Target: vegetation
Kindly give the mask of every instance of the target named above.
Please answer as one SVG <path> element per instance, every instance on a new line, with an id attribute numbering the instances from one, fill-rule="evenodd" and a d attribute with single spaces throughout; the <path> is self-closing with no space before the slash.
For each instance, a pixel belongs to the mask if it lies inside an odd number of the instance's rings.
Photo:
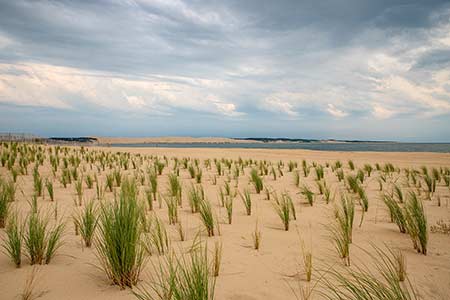
<path id="1" fill-rule="evenodd" d="M 323 279 L 323 286 L 320 293 L 325 299 L 354 300 L 396 300 L 400 299 L 405 300 L 413 300 L 420 299 L 415 290 L 411 282 L 406 278 L 403 284 L 399 272 L 398 258 L 397 254 L 388 248 L 384 249 L 373 246 L 375 250 L 375 254 L 369 254 L 373 262 L 372 266 L 363 266 L 356 269 L 331 267 L 325 275 Z M 376 273 L 370 270 L 375 269 Z"/>
<path id="2" fill-rule="evenodd" d="M 23 231 L 23 227 L 20 223 L 16 215 L 13 215 L 8 218 L 8 222 L 6 228 L 6 236 L 3 241 L 3 247 L 6 253 L 11 259 L 18 269 L 21 265 L 22 260 L 21 257 L 22 251 Z"/>
<path id="3" fill-rule="evenodd" d="M 423 206 L 422 202 L 418 198 L 414 192 L 410 192 L 408 200 L 405 207 L 405 216 L 407 231 L 409 234 L 413 243 L 414 248 L 420 253 L 425 255 L 427 254 L 428 234 L 428 227 L 427 220 Z"/>
<path id="4" fill-rule="evenodd" d="M 27 219 L 24 232 L 24 246 L 31 265 L 38 264 L 46 264 L 50 263 L 56 252 L 62 244 L 62 235 L 65 227 L 63 223 L 57 223 L 53 228 L 49 228 L 49 220 L 47 216 L 43 216 L 39 211 L 32 210 Z"/>
<path id="5" fill-rule="evenodd" d="M 201 220 L 207 232 L 208 236 L 214 236 L 214 226 L 215 222 L 213 213 L 212 208 L 210 202 L 206 199 L 205 199 L 199 203 L 199 211 Z"/>
<path id="6" fill-rule="evenodd" d="M 310 206 L 313 206 L 314 200 L 314 193 L 307 185 L 303 185 L 300 193 L 305 197 L 307 201 Z"/>
<path id="7" fill-rule="evenodd" d="M 255 188 L 256 192 L 257 193 L 259 194 L 263 189 L 263 181 L 261 177 L 259 175 L 256 169 L 252 169 L 250 175 L 251 181 L 253 184 Z"/>
<path id="8" fill-rule="evenodd" d="M 284 226 L 284 230 L 287 231 L 289 230 L 289 224 L 291 215 L 291 211 L 292 203 L 291 198 L 286 195 L 287 194 L 282 194 L 281 200 L 277 200 L 274 204 L 274 208 L 276 212 L 280 218 Z"/>
<path id="9" fill-rule="evenodd" d="M 252 209 L 252 202 L 250 194 L 250 192 L 246 189 L 243 194 L 241 192 L 240 196 L 246 210 L 246 214 L 249 215 L 251 215 Z"/>
<path id="10" fill-rule="evenodd" d="M 93 238 L 98 222 L 98 212 L 94 202 L 92 200 L 86 204 L 85 208 L 74 217 L 74 221 L 83 239 L 84 243 L 86 247 L 91 247 Z"/>
<path id="11" fill-rule="evenodd" d="M 216 277 L 210 274 L 214 274 L 212 268 L 210 267 L 211 263 L 208 257 L 207 247 L 200 244 L 192 247 L 192 250 L 187 253 L 176 254 L 172 252 L 168 255 L 163 257 L 156 263 L 152 267 L 152 277 L 149 282 L 135 290 L 133 290 L 133 294 L 140 300 L 151 300 L 155 299 L 164 300 L 170 299 L 177 300 L 214 300 Z"/>
<path id="12" fill-rule="evenodd" d="M 122 288 L 131 287 L 137 283 L 143 266 L 145 261 L 144 250 L 142 246 L 142 237 L 143 230 L 140 216 L 141 208 L 137 201 L 136 182 L 125 180 L 122 185 L 119 198 L 114 200 L 112 204 L 105 204 L 101 206 L 99 221 L 99 234 L 95 244 L 100 266 L 112 283 Z"/>

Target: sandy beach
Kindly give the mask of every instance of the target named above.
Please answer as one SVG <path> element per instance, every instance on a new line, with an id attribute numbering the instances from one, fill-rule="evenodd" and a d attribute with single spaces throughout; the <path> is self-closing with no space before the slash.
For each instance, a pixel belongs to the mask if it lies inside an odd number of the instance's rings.
<path id="1" fill-rule="evenodd" d="M 168 232 L 172 248 L 183 251 L 191 245 L 198 231 L 211 252 L 216 240 L 222 244 L 222 256 L 219 275 L 216 279 L 215 299 L 247 300 L 258 299 L 300 299 L 300 287 L 313 286 L 321 277 L 321 271 L 325 266 L 343 265 L 331 242 L 327 226 L 334 221 L 333 213 L 341 193 L 349 193 L 345 181 L 340 182 L 332 168 L 340 160 L 345 175 L 355 174 L 367 164 L 373 166 L 374 171 L 361 184 L 367 195 L 369 206 L 361 223 L 362 208 L 356 199 L 353 237 L 350 253 L 353 268 L 370 263 L 371 259 L 365 251 L 374 255 L 373 245 L 401 250 L 406 259 L 408 279 L 422 299 L 447 299 L 450 295 L 450 235 L 431 231 L 430 227 L 440 221 L 450 222 L 450 190 L 443 180 L 437 182 L 436 191 L 428 197 L 423 183 L 418 187 L 412 186 L 405 176 L 405 169 L 419 171 L 425 165 L 430 173 L 433 168 L 444 170 L 450 166 L 450 153 L 329 152 L 298 150 L 236 149 L 85 147 L 83 155 L 79 147 L 69 147 L 67 154 L 60 152 L 61 157 L 96 155 L 103 153 L 130 153 L 130 160 L 140 161 L 135 168 L 130 164 L 127 171 L 115 160 L 103 170 L 98 160 L 92 161 L 81 160 L 78 169 L 79 177 L 96 176 L 100 186 L 105 187 L 106 175 L 117 169 L 121 170 L 123 178 L 144 176 L 143 185 L 138 183 L 139 199 L 145 203 L 145 191 L 148 186 L 147 170 L 158 156 L 162 162 L 167 157 L 167 163 L 158 179 L 158 192 L 164 195 L 168 193 L 168 176 L 178 167 L 182 191 L 182 204 L 178 209 L 178 218 L 185 231 L 186 240 L 181 242 L 175 225 L 169 225 L 167 205 L 163 202 L 161 208 L 154 202 L 154 212 L 163 222 Z M 36 289 L 43 292 L 41 299 L 97 299 L 136 299 L 129 288 L 121 289 L 110 282 L 99 266 L 95 247 L 86 248 L 80 236 L 75 234 L 73 215 L 83 209 L 88 199 L 100 203 L 113 201 L 114 193 L 106 190 L 103 200 L 96 200 L 96 187 L 90 188 L 83 182 L 82 206 L 78 206 L 74 182 L 64 187 L 60 181 L 62 165 L 53 175 L 47 146 L 42 146 L 46 156 L 38 170 L 42 178 L 54 183 L 54 201 L 50 200 L 46 190 L 37 199 L 39 209 L 49 212 L 53 224 L 53 214 L 57 209 L 59 219 L 66 224 L 62 239 L 63 243 L 51 263 L 39 266 Z M 391 222 L 387 208 L 382 199 L 378 181 L 383 171 L 376 170 L 377 163 L 381 166 L 390 163 L 400 170 L 392 173 L 383 188 L 383 192 L 392 193 L 394 183 L 401 187 L 405 195 L 412 190 L 419 192 L 427 219 L 429 237 L 427 256 L 416 252 L 408 234 L 400 233 L 397 225 Z M 19 299 L 32 268 L 27 257 L 22 254 L 22 267 L 16 268 L 6 253 L 0 253 L 0 299 Z M 269 173 L 262 176 L 264 187 L 279 197 L 283 192 L 291 196 L 296 213 L 296 219 L 290 219 L 290 231 L 285 231 L 279 217 L 275 212 L 273 195 L 269 200 L 264 190 L 258 195 L 250 181 L 250 171 L 263 162 L 269 167 Z M 202 186 L 216 216 L 220 232 L 211 237 L 206 234 L 198 214 L 193 214 L 188 204 L 188 192 L 193 185 Z M 32 171 L 34 162 L 28 165 L 28 175 L 17 175 L 15 199 L 9 211 L 16 211 L 24 220 L 30 209 L 29 202 L 35 192 Z M 228 224 L 226 209 L 220 204 L 220 190 L 228 183 L 235 195 L 232 224 Z M 233 176 L 232 168 L 219 175 L 213 160 L 231 160 L 233 167 L 240 160 L 252 160 L 238 177 Z M 313 164 L 323 166 L 325 182 L 331 193 L 330 204 L 319 191 Z M 181 164 L 174 168 L 175 158 L 181 161 L 187 157 L 190 165 L 197 159 L 202 176 L 199 184 Z M 151 279 L 154 264 L 158 263 L 159 255 L 151 255 L 140 277 L 138 287 Z M 312 253 L 313 267 L 311 284 L 306 281 L 302 257 L 305 247 Z M 252 214 L 247 216 L 240 194 L 249 191 L 252 203 Z M 301 190 L 302 186 L 308 186 L 314 194 L 314 206 L 309 205 Z M 261 235 L 260 249 L 255 251 L 252 236 L 257 227 Z M 5 166 L 0 168 L 1 179 L 8 180 L 12 177 L 10 171 Z M 309 299 L 324 299 L 316 288 Z M 310 171 L 306 178 L 301 167 L 304 159 Z M 270 172 L 271 166 L 276 168 L 281 163 L 275 179 Z M 104 138 L 101 143 L 117 143 L 116 139 Z M 299 186 L 295 182 L 295 172 L 300 173 Z M 6 239 L 5 229 L 0 229 L 0 238 Z M 348 160 L 354 161 L 355 170 L 349 168 Z M 289 162 L 298 164 L 289 172 Z M 152 142 L 147 138 L 139 142 Z M 0 152 L 6 149 L 2 145 Z"/>

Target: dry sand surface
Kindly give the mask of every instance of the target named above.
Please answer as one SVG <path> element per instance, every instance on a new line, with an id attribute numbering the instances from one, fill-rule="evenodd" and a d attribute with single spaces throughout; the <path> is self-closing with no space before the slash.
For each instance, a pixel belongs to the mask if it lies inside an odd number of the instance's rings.
<path id="1" fill-rule="evenodd" d="M 302 174 L 301 163 L 304 158 L 310 166 L 315 162 L 325 167 L 325 179 L 336 199 L 339 191 L 345 191 L 344 183 L 338 181 L 331 168 L 325 166 L 327 162 L 331 165 L 337 160 L 341 160 L 346 174 L 353 174 L 346 162 L 351 159 L 359 169 L 366 164 L 385 163 L 389 162 L 400 168 L 419 168 L 424 165 L 430 168 L 450 167 L 450 154 L 424 153 L 326 152 L 301 150 L 215 149 L 127 148 L 88 147 L 88 151 L 127 152 L 144 156 L 144 164 L 139 167 L 145 172 L 151 155 L 168 156 L 169 164 L 158 179 L 159 193 L 167 193 L 168 175 L 173 169 L 173 157 L 199 159 L 203 171 L 202 184 L 207 198 L 212 204 L 220 223 L 220 236 L 211 237 L 202 233 L 202 238 L 212 246 L 215 240 L 221 241 L 223 246 L 222 263 L 216 286 L 216 299 L 248 300 L 255 299 L 296 299 L 300 286 L 307 286 L 303 272 L 301 239 L 307 248 L 312 248 L 314 266 L 318 268 L 328 264 L 342 265 L 326 230 L 326 225 L 333 221 L 333 203 L 326 204 L 323 196 L 318 194 L 313 167 L 307 179 Z M 102 271 L 97 268 L 98 264 L 95 249 L 83 247 L 80 236 L 76 236 L 71 216 L 79 209 L 74 202 L 76 197 L 74 183 L 64 188 L 60 182 L 60 169 L 54 179 L 47 154 L 44 165 L 39 168 L 41 176 L 54 181 L 56 201 L 52 203 L 46 193 L 37 199 L 41 209 L 53 212 L 56 202 L 59 217 L 66 221 L 64 243 L 51 263 L 39 267 L 37 289 L 45 292 L 40 299 L 136 299 L 128 289 L 122 290 L 110 284 Z M 390 222 L 388 212 L 380 197 L 378 185 L 379 172 L 375 171 L 363 182 L 369 201 L 369 208 L 360 227 L 361 208 L 357 203 L 351 250 L 352 267 L 362 263 L 370 263 L 363 249 L 371 249 L 371 243 L 402 250 L 407 259 L 407 271 L 413 285 L 424 299 L 450 299 L 450 235 L 429 232 L 428 255 L 421 255 L 416 252 L 408 235 L 400 233 L 396 225 Z M 296 220 L 291 220 L 290 230 L 286 232 L 273 207 L 273 200 L 267 200 L 264 192 L 257 194 L 249 181 L 250 166 L 245 168 L 245 174 L 239 176 L 238 185 L 231 172 L 219 177 L 213 162 L 214 158 L 265 160 L 276 166 L 279 161 L 284 162 L 283 175 L 274 180 L 270 173 L 263 178 L 264 185 L 279 195 L 284 192 L 293 198 L 297 216 Z M 164 203 L 161 209 L 155 201 L 155 212 L 166 224 L 174 248 L 187 248 L 191 243 L 197 231 L 203 228 L 198 214 L 191 214 L 186 193 L 194 182 L 187 170 L 180 167 L 180 176 L 183 187 L 183 207 L 179 209 L 180 220 L 187 233 L 187 241 L 180 243 L 175 225 L 168 225 L 167 208 Z M 28 259 L 24 256 L 22 268 L 16 268 L 6 254 L 0 255 L 0 299 L 18 299 L 31 268 Z M 434 225 L 439 220 L 450 221 L 450 191 L 441 180 L 432 199 L 423 201 L 428 219 L 428 226 Z M 253 206 L 251 216 L 247 216 L 239 194 L 234 200 L 233 221 L 230 226 L 227 221 L 226 211 L 219 203 L 219 188 L 223 187 L 229 177 L 231 189 L 243 192 L 245 188 L 250 190 Z M 27 175 L 19 175 L 17 182 L 18 189 L 12 209 L 24 214 L 30 209 L 28 203 L 33 193 L 32 163 Z M 294 182 L 294 172 L 288 172 L 288 161 L 295 161 L 301 174 L 300 185 L 307 184 L 315 193 L 315 203 L 310 207 Z M 112 170 L 107 167 L 105 171 L 98 172 L 96 165 L 91 169 L 87 161 L 82 161 L 79 169 L 80 173 L 96 175 L 104 187 L 105 178 Z M 261 247 L 258 251 L 253 249 L 252 235 L 257 223 L 262 235 Z M 147 281 L 152 272 L 151 263 L 147 263 L 140 279 Z M 95 198 L 95 188 L 89 189 L 84 185 L 84 199 Z M 11 173 L 4 167 L 0 167 L 1 178 L 9 178 Z M 211 159 L 211 169 L 204 167 L 204 159 Z M 130 166 L 130 170 L 121 172 L 130 176 L 136 173 Z M 398 179 L 406 194 L 405 178 Z M 114 193 L 106 192 L 106 201 L 111 201 Z M 313 283 L 319 278 L 318 272 L 313 271 Z M 140 198 L 144 198 L 145 187 L 141 186 Z M 158 258 L 153 254 L 149 262 L 156 262 Z M 436 200 L 438 195 L 442 201 L 439 208 Z M 322 299 L 319 294 L 315 294 L 311 299 Z M 0 235 L 3 239 L 6 233 L 1 228 Z M 217 185 L 213 184 L 214 175 L 217 179 Z M 108 143 L 116 142 L 111 139 L 105 139 Z M 387 184 L 385 190 L 393 188 Z M 394 173 L 393 178 L 400 177 Z"/>

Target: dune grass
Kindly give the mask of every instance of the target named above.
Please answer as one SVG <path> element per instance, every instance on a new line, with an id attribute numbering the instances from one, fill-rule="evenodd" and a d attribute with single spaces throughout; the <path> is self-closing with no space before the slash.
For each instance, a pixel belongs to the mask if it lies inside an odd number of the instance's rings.
<path id="1" fill-rule="evenodd" d="M 136 182 L 125 179 L 122 185 L 119 197 L 115 199 L 113 203 L 105 204 L 101 206 L 99 220 L 99 233 L 95 243 L 97 257 L 99 261 L 100 267 L 105 273 L 111 282 L 121 288 L 131 287 L 137 283 L 143 266 L 145 262 L 144 250 L 142 246 L 142 237 L 143 229 L 140 216 L 142 209 L 138 203 L 136 188 Z"/>
<path id="2" fill-rule="evenodd" d="M 201 220 L 207 232 L 208 236 L 214 236 L 214 232 L 215 222 L 211 204 L 206 198 L 199 203 L 199 211 Z"/>
<path id="3" fill-rule="evenodd" d="M 300 175 L 299 171 L 294 171 L 294 185 L 297 187 L 299 187 L 300 183 Z"/>
<path id="4" fill-rule="evenodd" d="M 33 174 L 33 181 L 34 191 L 37 196 L 42 196 L 43 186 L 43 180 L 39 173 L 38 169 L 36 168 L 35 167 Z"/>
<path id="5" fill-rule="evenodd" d="M 27 219 L 24 232 L 24 246 L 31 265 L 38 264 L 49 264 L 62 244 L 62 235 L 65 227 L 64 223 L 57 223 L 51 228 L 49 228 L 49 219 L 47 216 L 43 216 L 39 211 L 32 210 Z"/>
<path id="6" fill-rule="evenodd" d="M 164 199 L 166 203 L 168 210 L 167 209 L 168 214 L 169 224 L 176 224 L 178 221 L 178 201 L 176 197 L 170 196 L 164 197 Z"/>
<path id="7" fill-rule="evenodd" d="M 82 205 L 83 191 L 83 183 L 81 178 L 75 182 L 75 190 L 77 197 L 78 201 L 78 205 L 80 206 Z"/>
<path id="8" fill-rule="evenodd" d="M 370 177 L 371 177 L 371 173 L 373 172 L 373 168 L 371 164 L 365 164 L 363 168 L 365 172 L 366 171 L 367 172 L 367 176 Z"/>
<path id="9" fill-rule="evenodd" d="M 393 197 L 392 197 L 388 194 L 385 193 L 381 195 L 383 201 L 387 207 L 389 211 L 391 217 L 391 221 L 397 224 L 398 227 L 401 233 L 406 233 L 407 227 L 405 216 L 402 208 Z"/>
<path id="10" fill-rule="evenodd" d="M 148 236 L 146 241 L 145 248 L 149 254 L 157 253 L 159 255 L 163 255 L 169 251 L 169 239 L 164 225 L 162 221 L 155 215 L 153 219 L 151 229 Z"/>
<path id="11" fill-rule="evenodd" d="M 93 180 L 92 176 L 88 174 L 87 176 L 86 174 L 85 180 L 86 186 L 88 189 L 92 189 L 93 187 L 94 180 Z"/>
<path id="12" fill-rule="evenodd" d="M 315 166 L 316 180 L 320 181 L 321 180 L 324 178 L 324 169 L 322 165 L 319 165 Z"/>
<path id="13" fill-rule="evenodd" d="M 151 277 L 150 281 L 132 291 L 135 296 L 140 300 L 214 300 L 216 278 L 213 274 L 213 265 L 208 257 L 207 247 L 198 243 L 189 252 L 177 254 L 173 251 L 168 255 L 163 257 L 156 263 L 152 264 Z"/>
<path id="14" fill-rule="evenodd" d="M 53 182 L 47 179 L 45 183 L 46 188 L 50 199 L 52 201 L 54 201 L 54 191 Z"/>
<path id="15" fill-rule="evenodd" d="M 94 235 L 98 222 L 98 211 L 94 201 L 90 201 L 85 205 L 84 209 L 75 216 L 74 220 L 83 239 L 85 247 L 91 247 Z"/>
<path id="16" fill-rule="evenodd" d="M 65 228 L 65 224 L 63 223 L 59 223 L 47 234 L 46 243 L 45 264 L 49 264 L 53 258 L 56 254 L 56 252 L 62 245 L 62 236 Z"/>
<path id="17" fill-rule="evenodd" d="M 348 163 L 349 169 L 353 171 L 354 169 L 355 171 L 355 165 L 353 161 L 351 160 L 349 160 Z"/>
<path id="18" fill-rule="evenodd" d="M 246 212 L 247 215 L 251 215 L 252 209 L 252 202 L 250 193 L 248 189 L 245 189 L 243 193 L 240 193 L 240 196 L 245 208 Z"/>
<path id="19" fill-rule="evenodd" d="M 341 195 L 340 204 L 335 206 L 335 222 L 328 226 L 328 231 L 329 229 L 331 239 L 333 242 L 336 250 L 346 266 L 350 266 L 350 245 L 352 241 L 352 235 L 354 216 L 354 203 L 351 197 L 345 195 Z"/>
<path id="20" fill-rule="evenodd" d="M 10 258 L 13 262 L 17 268 L 20 268 L 22 260 L 21 257 L 22 253 L 23 235 L 23 226 L 18 219 L 17 215 L 10 215 L 8 219 L 5 232 L 7 236 L 3 240 L 3 247 L 5 252 Z"/>
<path id="21" fill-rule="evenodd" d="M 307 185 L 303 185 L 300 192 L 306 199 L 309 205 L 312 206 L 313 206 L 314 202 L 314 193 Z"/>
<path id="22" fill-rule="evenodd" d="M 343 169 L 337 169 L 336 172 L 336 176 L 339 182 L 340 182 L 345 179 L 343 178 L 345 177 Z"/>
<path id="23" fill-rule="evenodd" d="M 346 181 L 348 189 L 348 190 L 354 193 L 357 193 L 359 188 L 360 188 L 359 181 L 357 176 L 349 175 L 346 177 Z"/>
<path id="24" fill-rule="evenodd" d="M 366 193 L 364 188 L 362 186 L 358 186 L 357 191 L 357 192 L 361 206 L 363 210 L 363 212 L 367 212 L 369 207 L 369 202 L 368 197 Z"/>
<path id="25" fill-rule="evenodd" d="M 114 183 L 114 178 L 113 174 L 106 174 L 106 186 L 111 193 L 113 191 Z"/>
<path id="26" fill-rule="evenodd" d="M 406 276 L 405 282 L 401 282 L 398 272 L 398 259 L 395 252 L 387 247 L 384 249 L 373 246 L 374 250 L 374 255 L 367 252 L 373 263 L 372 265 L 364 264 L 356 268 L 344 268 L 332 267 L 327 270 L 322 283 L 320 294 L 324 299 L 337 300 L 414 300 L 420 299 L 413 285 Z"/>
<path id="27" fill-rule="evenodd" d="M 256 169 L 252 169 L 250 175 L 250 180 L 253 184 L 255 188 L 256 193 L 260 194 L 259 193 L 263 190 L 263 182 L 262 177 L 260 177 L 257 170 Z"/>
<path id="28" fill-rule="evenodd" d="M 202 170 L 198 168 L 195 175 L 195 180 L 197 184 L 200 184 L 202 181 Z"/>
<path id="29" fill-rule="evenodd" d="M 31 270 L 26 279 L 25 284 L 22 291 L 19 295 L 20 300 L 34 300 L 39 298 L 43 296 L 46 292 L 47 291 L 37 291 L 37 287 L 39 270 L 35 265 Z"/>
<path id="30" fill-rule="evenodd" d="M 403 203 L 404 201 L 404 196 L 402 191 L 400 187 L 396 184 L 394 184 L 393 189 L 394 194 L 400 203 Z"/>
<path id="31" fill-rule="evenodd" d="M 195 213 L 199 211 L 199 206 L 200 202 L 204 199 L 204 191 L 202 186 L 195 186 L 193 184 L 188 192 L 188 199 L 189 205 L 191 208 L 191 213 Z"/>
<path id="32" fill-rule="evenodd" d="M 215 241 L 213 252 L 212 271 L 214 277 L 218 277 L 220 272 L 221 262 L 222 258 L 223 248 L 222 242 L 218 241 Z"/>
<path id="33" fill-rule="evenodd" d="M 10 198 L 6 187 L 0 177 L 0 228 L 4 228 L 6 223 L 6 220 L 8 216 L 10 205 Z"/>
<path id="34" fill-rule="evenodd" d="M 282 194 L 282 195 L 281 199 L 277 199 L 274 203 L 273 205 L 275 210 L 277 214 L 280 218 L 283 224 L 285 232 L 289 230 L 289 225 L 291 216 L 292 206 L 292 202 L 289 197 L 285 194 Z"/>
<path id="35" fill-rule="evenodd" d="M 226 209 L 227 213 L 228 224 L 232 224 L 233 205 L 233 204 L 233 197 L 227 196 L 224 201 L 224 205 Z"/>
<path id="36" fill-rule="evenodd" d="M 150 190 L 153 195 L 153 200 L 156 201 L 156 196 L 158 192 L 158 181 L 156 172 L 151 171 L 150 173 L 149 171 L 149 176 Z"/>
<path id="37" fill-rule="evenodd" d="M 298 233 L 300 241 L 301 255 L 302 261 L 301 259 L 301 264 L 303 268 L 305 276 L 305 281 L 310 282 L 312 278 L 313 266 L 312 240 L 310 241 L 308 247 L 306 244 L 302 237 L 301 237 L 299 231 Z M 298 227 L 297 230 L 298 232 Z"/>
<path id="38" fill-rule="evenodd" d="M 420 253 L 425 255 L 427 254 L 428 234 L 428 227 L 426 215 L 421 201 L 414 192 L 410 192 L 406 205 L 404 210 L 407 230 L 412 240 L 414 248 Z"/>
<path id="39" fill-rule="evenodd" d="M 169 195 L 177 200 L 178 205 L 181 205 L 182 197 L 182 187 L 181 182 L 176 174 L 173 173 L 168 175 L 169 182 L 168 191 Z"/>
<path id="40" fill-rule="evenodd" d="M 252 233 L 253 248 L 256 250 L 259 250 L 261 245 L 262 235 L 258 225 L 258 222 L 256 222 L 255 228 L 253 232 Z"/>

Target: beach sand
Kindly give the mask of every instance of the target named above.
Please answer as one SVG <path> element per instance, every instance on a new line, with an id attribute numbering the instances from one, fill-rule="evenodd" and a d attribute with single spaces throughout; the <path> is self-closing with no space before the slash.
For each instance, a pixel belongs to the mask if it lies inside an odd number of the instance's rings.
<path id="1" fill-rule="evenodd" d="M 223 253 L 220 274 L 217 278 L 216 299 L 246 300 L 259 299 L 297 299 L 295 293 L 299 294 L 298 285 L 305 285 L 303 273 L 301 240 L 312 249 L 314 267 L 318 267 L 332 264 L 342 264 L 331 243 L 325 226 L 333 220 L 333 203 L 326 204 L 321 195 L 315 195 L 315 205 L 310 207 L 295 185 L 293 172 L 287 172 L 287 162 L 294 161 L 300 165 L 304 158 L 308 163 L 333 164 L 337 160 L 342 160 L 346 174 L 351 174 L 346 161 L 353 160 L 357 168 L 362 168 L 364 164 L 391 163 L 400 168 L 438 167 L 450 167 L 450 154 L 437 153 L 326 152 L 301 150 L 153 148 L 129 148 L 85 147 L 88 151 L 123 152 L 145 156 L 153 155 L 182 158 L 198 158 L 203 166 L 203 160 L 216 158 L 264 160 L 275 164 L 280 160 L 284 162 L 284 175 L 274 180 L 271 175 L 264 176 L 264 185 L 280 194 L 284 192 L 289 193 L 294 201 L 297 213 L 297 220 L 292 220 L 290 230 L 286 232 L 273 207 L 272 201 L 267 200 L 264 193 L 256 194 L 248 179 L 250 168 L 245 168 L 245 175 L 240 176 L 237 189 L 241 192 L 245 189 L 250 189 L 253 203 L 252 216 L 247 216 L 239 194 L 234 201 L 233 224 L 227 225 L 225 209 L 219 205 L 219 188 L 223 186 L 227 176 L 217 176 L 217 185 L 213 185 L 213 177 L 217 174 L 213 164 L 210 170 L 203 167 L 202 186 L 220 221 L 220 236 L 208 238 L 204 233 L 202 237 L 212 246 L 215 240 L 223 242 Z M 364 249 L 371 251 L 371 242 L 381 247 L 385 244 L 393 249 L 401 249 L 406 257 L 408 274 L 413 285 L 424 299 L 449 299 L 450 293 L 450 235 L 429 232 L 428 256 L 420 255 L 413 249 L 411 240 L 407 234 L 401 234 L 395 224 L 391 223 L 387 210 L 380 197 L 378 189 L 378 172 L 374 172 L 364 183 L 369 200 L 369 208 L 360 227 L 361 209 L 357 204 L 351 249 L 352 266 L 369 262 Z M 66 299 L 136 299 L 128 289 L 122 290 L 108 282 L 104 273 L 96 267 L 98 263 L 94 248 L 83 248 L 80 236 L 75 236 L 72 216 L 79 208 L 74 204 L 75 190 L 73 183 L 64 188 L 58 180 L 54 180 L 56 201 L 59 215 L 66 223 L 63 245 L 50 265 L 39 266 L 37 289 L 45 292 L 41 299 L 55 300 Z M 168 225 L 167 209 L 165 205 L 160 209 L 155 204 L 155 211 L 165 223 L 170 235 L 173 247 L 189 248 L 198 229 L 202 227 L 198 214 L 192 214 L 187 203 L 186 192 L 194 182 L 186 169 L 179 169 L 183 187 L 183 206 L 180 210 L 180 219 L 187 232 L 187 241 L 180 242 L 174 226 Z M 22 267 L 17 269 L 3 252 L 0 256 L 0 299 L 17 299 L 32 268 L 24 256 Z M 440 182 L 432 201 L 424 201 L 429 227 L 439 220 L 450 221 L 450 190 Z M 32 164 L 27 175 L 19 176 L 17 181 L 18 189 L 13 209 L 23 213 L 29 210 L 28 202 L 33 194 Z M 343 183 L 339 183 L 330 168 L 325 168 L 325 178 L 334 196 L 344 189 Z M 257 251 L 252 248 L 252 236 L 257 223 L 262 235 L 261 249 Z M 172 171 L 172 167 L 166 167 L 158 183 L 161 194 L 166 192 L 167 186 L 167 175 Z M 53 211 L 55 205 L 46 195 L 37 199 L 42 210 Z M 308 178 L 301 177 L 300 182 L 309 186 L 317 193 L 313 169 Z M 39 171 L 44 178 L 53 178 L 47 158 Z M 84 199 L 95 198 L 95 189 L 88 189 L 84 185 Z M 141 277 L 146 282 L 151 275 L 151 263 L 148 263 Z M 97 171 L 84 161 L 79 168 L 86 168 L 85 174 L 93 174 Z M 98 175 L 99 181 L 104 183 L 106 174 L 111 172 L 108 168 Z M 0 167 L 0 173 L 3 178 L 9 178 L 9 171 L 4 167 Z M 313 271 L 313 282 L 319 278 L 318 272 Z M 113 199 L 113 193 L 106 192 L 106 199 Z M 438 208 L 436 198 L 439 194 L 442 204 Z M 104 139 L 103 143 L 115 143 L 114 139 Z M 157 262 L 158 257 L 150 256 L 150 262 Z M 134 170 L 128 170 L 124 174 L 134 174 Z M 1 229 L 0 235 L 3 239 L 6 233 Z M 232 179 L 230 184 L 233 189 L 236 181 Z M 318 294 L 311 299 L 322 299 Z M 140 187 L 143 197 L 144 187 Z"/>

